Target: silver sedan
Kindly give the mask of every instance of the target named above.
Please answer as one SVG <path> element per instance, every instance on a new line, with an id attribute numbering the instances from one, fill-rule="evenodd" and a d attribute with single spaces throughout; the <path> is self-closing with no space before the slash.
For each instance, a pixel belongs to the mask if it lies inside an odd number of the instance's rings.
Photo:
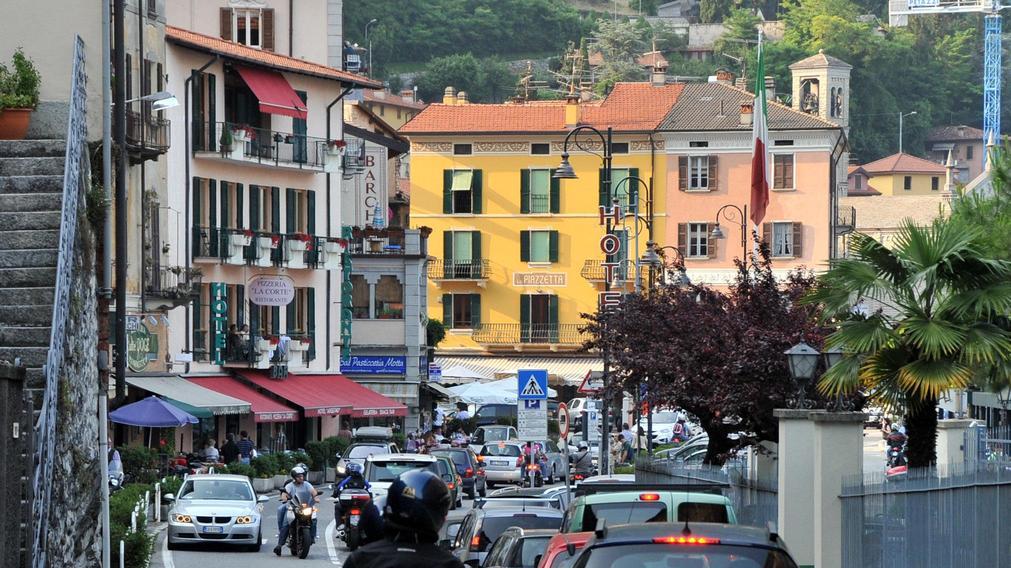
<path id="1" fill-rule="evenodd" d="M 485 476 L 488 488 L 493 488 L 495 483 L 521 483 L 524 479 L 525 465 L 523 449 L 524 443 L 513 441 L 500 441 L 484 444 L 479 454 L 479 459 L 484 465 Z"/>
<path id="2" fill-rule="evenodd" d="M 188 476 L 180 488 L 178 495 L 165 494 L 165 500 L 175 501 L 168 514 L 167 544 L 169 549 L 176 549 L 180 544 L 203 543 L 213 543 L 243 547 L 249 551 L 259 551 L 261 542 L 262 503 L 270 499 L 265 496 L 256 497 L 248 477 L 238 475 L 198 474 Z"/>

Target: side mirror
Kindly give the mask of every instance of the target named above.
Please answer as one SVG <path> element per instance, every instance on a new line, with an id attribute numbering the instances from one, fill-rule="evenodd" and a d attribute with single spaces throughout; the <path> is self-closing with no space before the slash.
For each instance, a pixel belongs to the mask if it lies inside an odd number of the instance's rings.
<path id="1" fill-rule="evenodd" d="M 448 524 L 446 528 L 446 533 L 447 537 L 450 541 L 454 541 L 458 535 L 463 521 L 456 521 Z"/>
<path id="2" fill-rule="evenodd" d="M 269 502 L 270 499 L 271 498 L 265 495 L 261 495 L 257 497 L 257 503 L 262 503 Z"/>
<path id="3" fill-rule="evenodd" d="M 164 501 L 172 502 L 176 499 L 174 494 L 170 493 L 167 493 L 161 496 Z"/>

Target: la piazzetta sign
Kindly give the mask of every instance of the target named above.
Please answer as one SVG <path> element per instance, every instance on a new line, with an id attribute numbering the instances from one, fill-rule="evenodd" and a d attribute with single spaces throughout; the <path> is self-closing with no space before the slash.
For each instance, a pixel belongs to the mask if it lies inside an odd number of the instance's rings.
<path id="1" fill-rule="evenodd" d="M 547 273 L 535 272 L 527 273 L 517 272 L 513 274 L 513 285 L 518 287 L 529 286 L 544 286 L 563 287 L 567 285 L 567 278 L 566 273 Z"/>

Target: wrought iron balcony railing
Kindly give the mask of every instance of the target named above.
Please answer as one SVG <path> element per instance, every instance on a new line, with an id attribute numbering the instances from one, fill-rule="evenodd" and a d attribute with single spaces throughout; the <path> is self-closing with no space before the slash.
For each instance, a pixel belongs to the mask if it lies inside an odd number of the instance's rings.
<path id="1" fill-rule="evenodd" d="M 585 260 L 582 268 L 580 274 L 585 280 L 603 282 L 605 279 L 605 270 L 603 266 L 603 260 L 592 260 Z M 613 276 L 622 281 L 624 281 L 634 277 L 635 271 L 634 261 L 629 260 L 619 261 L 619 266 L 616 267 Z"/>
<path id="2" fill-rule="evenodd" d="M 170 146 L 170 121 L 153 115 L 145 110 L 145 112 L 138 112 L 131 110 L 126 111 L 126 136 L 128 149 L 132 158 L 143 160 L 151 159 L 167 152 Z"/>
<path id="3" fill-rule="evenodd" d="M 202 270 L 198 267 L 163 266 L 156 269 L 149 270 L 145 278 L 145 293 L 151 302 L 164 302 L 164 307 L 169 308 L 188 304 L 192 299 L 198 295 L 202 281 Z"/>
<path id="4" fill-rule="evenodd" d="M 581 345 L 586 338 L 580 331 L 581 324 L 532 324 L 510 323 L 493 323 L 489 324 L 481 324 L 473 330 L 472 339 L 479 343 L 491 345 L 550 344 Z"/>
<path id="5" fill-rule="evenodd" d="M 856 224 L 856 209 L 852 206 L 841 206 L 837 209 L 835 230 L 838 235 L 846 234 L 855 230 Z"/>
<path id="6" fill-rule="evenodd" d="M 382 256 L 403 256 L 406 250 L 405 229 L 392 227 L 386 229 L 358 228 L 352 229 L 352 237 L 348 244 L 350 254 L 355 255 Z"/>
<path id="7" fill-rule="evenodd" d="M 299 233 L 280 234 L 239 229 L 198 226 L 193 228 L 192 242 L 194 260 L 209 259 L 217 259 L 254 265 L 314 269 L 323 267 L 326 254 L 339 254 L 340 248 L 335 239 Z"/>
<path id="8" fill-rule="evenodd" d="M 210 123 L 198 122 L 192 125 L 194 130 L 194 149 L 198 151 L 219 152 L 223 158 L 267 165 L 322 171 L 328 159 L 340 160 L 340 153 L 336 150 L 330 150 L 326 139 L 299 134 L 295 134 L 222 122 Z"/>
<path id="9" fill-rule="evenodd" d="M 436 259 L 429 261 L 428 267 L 428 278 L 435 280 L 485 280 L 489 278 L 490 274 L 490 264 L 488 260 L 473 260 L 465 261 Z"/>

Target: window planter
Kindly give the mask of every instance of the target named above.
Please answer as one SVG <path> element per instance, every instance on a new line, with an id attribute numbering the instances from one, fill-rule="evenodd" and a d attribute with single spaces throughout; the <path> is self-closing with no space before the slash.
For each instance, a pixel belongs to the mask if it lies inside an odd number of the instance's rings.
<path id="1" fill-rule="evenodd" d="M 255 492 L 259 494 L 271 492 L 274 488 L 274 482 L 273 478 L 255 478 L 251 480 Z"/>
<path id="2" fill-rule="evenodd" d="M 242 232 L 238 232 L 230 234 L 230 245 L 233 247 L 245 247 L 250 245 L 252 241 L 253 235 L 252 231 L 246 231 Z"/>
<path id="3" fill-rule="evenodd" d="M 278 344 L 278 338 L 256 338 L 256 349 L 261 352 L 268 352 L 274 349 Z"/>
<path id="4" fill-rule="evenodd" d="M 257 244 L 260 249 L 267 250 L 271 249 L 276 248 L 275 242 L 273 236 L 257 236 Z"/>
<path id="5" fill-rule="evenodd" d="M 326 241 L 324 246 L 325 252 L 335 254 L 339 254 L 343 252 L 346 247 L 346 244 L 339 241 Z"/>
<path id="6" fill-rule="evenodd" d="M 292 253 L 297 253 L 304 252 L 308 250 L 309 242 L 298 239 L 288 239 L 288 250 Z"/>

